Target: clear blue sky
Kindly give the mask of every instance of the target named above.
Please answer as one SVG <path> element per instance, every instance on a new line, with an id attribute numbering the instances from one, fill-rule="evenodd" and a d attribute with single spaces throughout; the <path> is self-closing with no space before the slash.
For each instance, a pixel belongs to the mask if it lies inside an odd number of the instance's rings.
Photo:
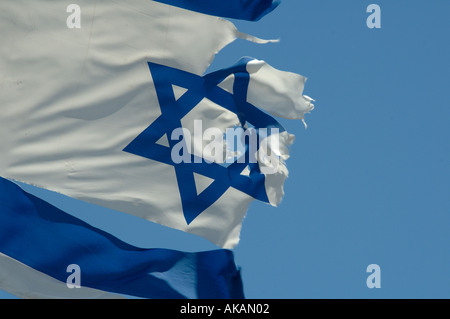
<path id="1" fill-rule="evenodd" d="M 449 78 L 450 74 L 450 2 L 446 0 L 375 1 L 333 0 L 285 0 L 274 12 L 256 23 L 234 21 L 240 30 L 264 38 L 280 38 L 281 43 L 258 45 L 239 40 L 224 49 L 217 57 L 210 69 L 215 69 L 231 65 L 243 55 L 264 60 L 276 68 L 301 74 L 309 78 L 304 93 L 316 99 L 316 109 L 307 116 L 308 130 L 298 121 L 280 121 L 296 138 L 288 164 L 290 176 L 286 182 L 284 200 L 278 209 L 254 201 L 243 224 L 240 244 L 235 250 L 236 262 L 241 268 L 247 298 L 450 298 L 450 130 L 448 122 L 450 118 Z M 144 247 L 158 247 L 192 251 L 217 249 L 206 240 L 129 216 L 39 191 L 32 192 L 132 244 Z M 368 29 L 366 8 L 373 2 L 381 7 L 381 29 Z M 381 288 L 368 289 L 366 266 L 377 263 L 381 268 Z M 0 298 L 9 298 L 8 294 L 0 292 Z"/>

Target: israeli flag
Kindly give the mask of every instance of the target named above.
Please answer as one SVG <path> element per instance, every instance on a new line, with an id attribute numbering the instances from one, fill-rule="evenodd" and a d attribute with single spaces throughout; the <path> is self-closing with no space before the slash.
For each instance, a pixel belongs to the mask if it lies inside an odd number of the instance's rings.
<path id="1" fill-rule="evenodd" d="M 81 0 L 71 9 L 62 1 L 39 0 L 35 1 L 16 0 L 3 2 L 0 12 L 0 27 L 2 43 L 0 47 L 0 176 L 57 192 L 77 199 L 137 216 L 170 227 L 201 236 L 224 248 L 233 248 L 238 244 L 242 220 L 251 201 L 257 199 L 276 206 L 283 197 L 283 184 L 288 174 L 285 161 L 289 156 L 288 148 L 294 139 L 273 117 L 304 120 L 304 115 L 313 109 L 311 99 L 303 95 L 305 77 L 275 69 L 263 61 L 244 57 L 231 67 L 204 75 L 216 52 L 237 38 L 263 43 L 264 41 L 238 31 L 232 23 L 217 16 L 256 20 L 273 9 L 278 1 L 201 1 L 193 1 L 103 0 L 99 1 Z"/>

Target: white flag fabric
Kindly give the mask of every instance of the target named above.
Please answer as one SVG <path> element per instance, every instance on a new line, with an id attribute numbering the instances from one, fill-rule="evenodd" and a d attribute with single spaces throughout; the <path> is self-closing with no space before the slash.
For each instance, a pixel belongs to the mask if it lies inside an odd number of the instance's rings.
<path id="1" fill-rule="evenodd" d="M 1 46 L 0 51 L 0 176 L 45 188 L 78 199 L 141 217 L 148 220 L 204 237 L 221 247 L 232 248 L 238 243 L 242 220 L 250 202 L 256 198 L 277 206 L 283 195 L 282 185 L 288 173 L 283 161 L 288 157 L 288 147 L 294 139 L 276 121 L 257 107 L 273 115 L 301 120 L 313 107 L 310 99 L 302 95 L 305 77 L 275 70 L 263 61 L 244 59 L 231 68 L 208 75 L 202 75 L 218 51 L 238 37 L 264 42 L 238 32 L 232 23 L 223 19 L 148 0 L 100 1 L 78 0 L 77 4 L 81 10 L 80 28 L 71 26 L 66 4 L 59 1 L 42 0 L 34 1 L 2 1 L 0 13 Z M 216 127 L 224 130 L 231 127 L 279 128 L 278 132 L 262 137 L 281 160 L 273 173 L 265 174 L 260 171 L 267 164 L 261 159 L 251 165 L 209 165 L 205 163 L 176 163 L 168 156 L 179 144 L 170 137 L 177 125 L 195 130 L 192 123 L 200 118 L 204 128 Z M 191 155 L 196 156 L 196 149 L 199 144 L 195 144 Z M 271 145 L 273 137 L 278 141 L 276 146 Z"/>

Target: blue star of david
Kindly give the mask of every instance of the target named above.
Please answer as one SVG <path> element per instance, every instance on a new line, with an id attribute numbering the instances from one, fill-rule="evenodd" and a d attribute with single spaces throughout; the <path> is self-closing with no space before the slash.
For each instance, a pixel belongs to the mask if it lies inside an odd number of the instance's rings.
<path id="1" fill-rule="evenodd" d="M 231 187 L 264 202 L 269 202 L 265 187 L 265 176 L 261 173 L 258 163 L 249 163 L 248 146 L 245 156 L 246 160 L 242 162 L 237 159 L 227 167 L 213 162 L 198 161 L 192 153 L 190 163 L 174 163 L 171 157 L 171 149 L 177 142 L 169 139 L 169 146 L 165 146 L 156 142 L 164 136 L 170 137 L 173 130 L 182 127 L 181 119 L 195 107 L 202 99 L 206 98 L 236 114 L 243 128 L 247 122 L 257 128 L 266 128 L 277 127 L 281 133 L 285 129 L 274 119 L 246 101 L 248 85 L 250 77 L 246 69 L 246 64 L 251 60 L 245 57 L 232 67 L 201 76 L 158 64 L 149 62 L 148 64 L 156 91 L 162 114 L 128 145 L 123 149 L 126 152 L 174 166 L 180 194 L 185 219 L 188 225 L 198 216 L 215 202 Z M 214 181 L 198 195 L 194 178 L 194 173 L 210 178 Z M 232 94 L 218 86 L 229 74 L 234 74 L 235 80 Z M 177 100 L 174 94 L 172 84 L 188 90 Z M 248 176 L 241 174 L 247 166 L 250 172 Z"/>

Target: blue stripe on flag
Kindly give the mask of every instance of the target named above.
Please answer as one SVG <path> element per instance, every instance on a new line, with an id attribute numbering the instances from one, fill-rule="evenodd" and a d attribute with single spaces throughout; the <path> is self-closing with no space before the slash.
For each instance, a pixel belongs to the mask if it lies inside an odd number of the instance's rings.
<path id="1" fill-rule="evenodd" d="M 155 0 L 155 1 L 171 5 L 190 10 L 212 15 L 243 20 L 256 21 L 272 11 L 278 6 L 281 0 Z"/>
<path id="2" fill-rule="evenodd" d="M 244 298 L 240 273 L 235 264 L 232 251 L 226 250 L 218 250 L 195 253 L 188 253 L 166 249 L 144 249 L 130 245 L 99 229 L 95 228 L 40 199 L 24 191 L 17 185 L 0 177 L 0 252 L 58 280 L 65 282 L 70 274 L 67 271 L 67 265 L 76 264 L 81 268 L 81 285 L 110 292 L 146 298 Z"/>

